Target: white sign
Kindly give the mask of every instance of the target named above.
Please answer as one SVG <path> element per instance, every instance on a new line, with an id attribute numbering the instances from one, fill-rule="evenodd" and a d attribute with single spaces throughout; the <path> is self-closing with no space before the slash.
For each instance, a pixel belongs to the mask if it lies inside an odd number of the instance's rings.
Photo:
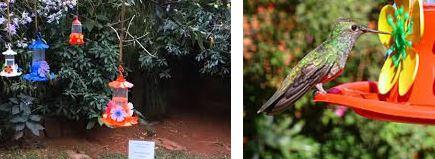
<path id="1" fill-rule="evenodd" d="M 155 142 L 148 141 L 130 140 L 129 139 L 129 143 L 128 152 L 129 150 L 128 157 L 130 159 L 154 159 L 155 151 Z"/>

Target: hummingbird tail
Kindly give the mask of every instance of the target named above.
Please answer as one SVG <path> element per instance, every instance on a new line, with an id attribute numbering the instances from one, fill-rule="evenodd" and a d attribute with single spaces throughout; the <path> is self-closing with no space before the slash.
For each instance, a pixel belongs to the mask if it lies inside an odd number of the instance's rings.
<path id="1" fill-rule="evenodd" d="M 265 112 L 269 115 L 272 115 L 280 113 L 284 111 L 290 107 L 307 92 L 317 84 L 321 82 L 328 74 L 332 67 L 333 63 L 329 63 L 320 67 L 313 65 L 304 67 L 300 74 L 293 79 L 285 84 L 285 89 L 278 89 L 272 97 L 261 107 L 257 113 Z"/>
<path id="2" fill-rule="evenodd" d="M 265 113 L 269 114 L 269 110 L 272 109 L 273 109 L 273 105 L 275 105 L 278 100 L 276 99 L 280 99 L 278 98 L 284 94 L 281 94 L 281 93 L 277 91 L 278 92 L 275 92 L 273 96 L 264 104 L 261 107 L 257 112 L 258 114 L 262 112 L 267 112 Z"/>

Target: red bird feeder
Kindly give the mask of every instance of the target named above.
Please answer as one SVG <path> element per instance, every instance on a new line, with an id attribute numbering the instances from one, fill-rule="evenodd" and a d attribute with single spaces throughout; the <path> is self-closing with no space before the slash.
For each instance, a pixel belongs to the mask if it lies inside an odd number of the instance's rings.
<path id="1" fill-rule="evenodd" d="M 83 45 L 84 43 L 84 37 L 82 33 L 82 25 L 80 21 L 79 20 L 78 16 L 75 16 L 72 25 L 71 32 L 69 42 L 72 45 Z"/>
<path id="2" fill-rule="evenodd" d="M 119 74 L 116 80 L 109 83 L 109 87 L 112 89 L 113 93 L 112 99 L 107 105 L 106 110 L 103 114 L 102 121 L 107 125 L 113 127 L 120 127 L 131 126 L 138 123 L 138 118 L 133 116 L 133 104 L 128 101 L 128 89 L 133 87 L 133 84 L 125 80 L 125 79 L 122 73 L 123 69 L 120 65 L 119 69 Z"/>
<path id="3" fill-rule="evenodd" d="M 420 57 L 419 59 L 418 68 L 413 85 L 404 95 L 400 95 L 398 91 L 398 81 L 393 87 L 389 93 L 381 94 L 378 88 L 378 83 L 374 82 L 366 81 L 347 83 L 334 87 L 329 90 L 327 94 L 316 94 L 314 98 L 315 102 L 325 102 L 337 105 L 345 106 L 350 108 L 360 115 L 364 117 L 377 120 L 398 122 L 428 124 L 435 124 L 435 28 L 435 4 L 424 3 L 423 7 L 424 17 L 424 33 L 420 41 L 413 45 Z"/>

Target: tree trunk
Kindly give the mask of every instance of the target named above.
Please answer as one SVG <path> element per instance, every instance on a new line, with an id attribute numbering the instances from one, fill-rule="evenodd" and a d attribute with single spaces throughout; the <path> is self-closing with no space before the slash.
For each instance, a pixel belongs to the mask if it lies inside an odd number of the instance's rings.
<path id="1" fill-rule="evenodd" d="M 134 103 L 136 109 L 142 113 L 148 119 L 155 119 L 160 118 L 164 116 L 166 112 L 167 102 L 167 93 L 165 85 L 165 81 L 162 80 L 157 77 L 149 76 L 145 76 L 142 74 L 135 74 L 133 81 L 135 85 L 132 91 L 132 98 L 131 98 Z"/>

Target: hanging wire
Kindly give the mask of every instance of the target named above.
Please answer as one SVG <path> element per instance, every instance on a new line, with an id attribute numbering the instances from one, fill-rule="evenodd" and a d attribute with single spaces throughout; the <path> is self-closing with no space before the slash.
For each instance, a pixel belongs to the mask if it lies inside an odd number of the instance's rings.
<path id="1" fill-rule="evenodd" d="M 12 40 L 10 30 L 11 25 L 10 14 L 10 1 L 8 0 L 6 0 L 7 4 L 7 25 L 8 29 L 7 33 L 8 31 L 8 37 L 10 43 Z"/>
<path id="2" fill-rule="evenodd" d="M 38 33 L 39 32 L 38 27 L 38 20 L 37 5 L 37 0 L 34 0 L 34 7 L 35 21 L 35 29 Z"/>
<path id="3" fill-rule="evenodd" d="M 78 18 L 79 14 L 79 6 L 78 8 L 79 4 L 79 0 L 76 0 L 76 15 Z"/>
<path id="4" fill-rule="evenodd" d="M 120 19 L 120 31 L 118 36 L 118 32 L 113 28 L 111 28 L 115 30 L 115 34 L 116 32 L 119 39 L 119 54 L 118 61 L 119 59 L 118 73 L 119 73 L 118 77 L 123 77 L 124 69 L 122 65 L 123 65 L 123 47 L 124 33 L 124 29 L 125 11 L 125 5 L 124 0 L 121 0 L 122 4 Z"/>
<path id="5" fill-rule="evenodd" d="M 119 62 L 120 66 L 123 65 L 123 48 L 124 32 L 124 28 L 125 12 L 125 5 L 124 0 L 120 0 L 122 1 L 121 16 L 121 21 L 120 19 L 121 23 L 119 37 Z"/>

